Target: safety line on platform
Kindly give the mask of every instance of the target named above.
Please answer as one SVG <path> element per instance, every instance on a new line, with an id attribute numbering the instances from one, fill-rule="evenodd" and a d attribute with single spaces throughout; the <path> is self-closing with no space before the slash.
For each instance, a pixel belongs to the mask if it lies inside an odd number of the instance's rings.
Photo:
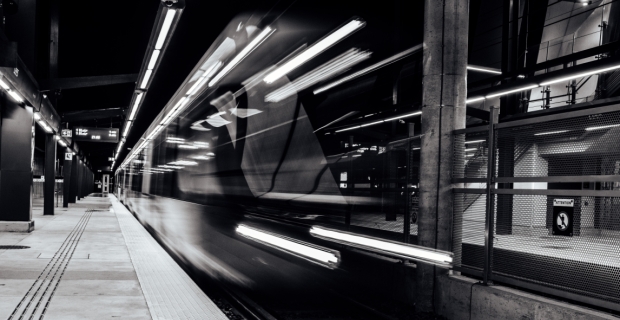
<path id="1" fill-rule="evenodd" d="M 43 309 L 39 317 L 39 320 L 43 319 L 53 296 L 71 259 L 81 237 L 92 215 L 92 210 L 87 210 L 61 245 L 54 255 L 10 315 L 8 320 L 13 320 L 16 315 L 21 311 L 18 320 L 22 320 L 27 317 L 31 320 L 35 317 L 50 288 L 53 288 L 46 301 Z M 34 307 L 29 314 L 29 310 L 38 296 L 39 298 Z M 22 310 L 22 305 L 28 300 L 28 301 Z M 39 292 L 45 288 L 40 295 Z M 34 289 L 34 294 L 30 294 Z"/>

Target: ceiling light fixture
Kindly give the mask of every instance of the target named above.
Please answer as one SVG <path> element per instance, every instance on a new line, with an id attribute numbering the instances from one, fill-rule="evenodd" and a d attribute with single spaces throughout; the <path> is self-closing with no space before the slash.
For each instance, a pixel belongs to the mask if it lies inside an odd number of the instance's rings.
<path id="1" fill-rule="evenodd" d="M 615 66 L 609 67 L 608 68 L 598 69 L 593 71 L 576 74 L 570 76 L 564 77 L 557 79 L 544 82 L 539 85 L 543 86 L 547 85 L 579 78 L 588 76 L 613 70 L 618 69 L 620 68 L 620 64 Z"/>
<path id="2" fill-rule="evenodd" d="M 172 9 L 168 9 L 157 40 L 155 45 L 155 49 L 157 50 L 161 50 L 165 41 L 167 37 L 167 35 L 170 29 L 176 13 L 176 10 Z"/>
<path id="3" fill-rule="evenodd" d="M 479 71 L 482 72 L 496 74 L 502 74 L 502 72 L 497 69 L 479 66 L 469 65 L 467 65 L 467 70 Z"/>
<path id="4" fill-rule="evenodd" d="M 289 60 L 266 76 L 263 80 L 268 84 L 272 83 L 313 58 L 334 45 L 354 32 L 365 26 L 365 22 L 361 20 L 357 19 L 351 21 L 332 33 L 317 42 L 293 58 Z"/>
<path id="5" fill-rule="evenodd" d="M 588 131 L 591 131 L 605 129 L 616 127 L 619 127 L 620 125 L 620 124 L 615 124 L 611 125 L 607 125 L 601 126 L 589 127 L 584 130 Z"/>
<path id="6" fill-rule="evenodd" d="M 546 132 L 538 133 L 534 134 L 534 136 L 538 136 L 547 135 L 563 133 L 569 132 L 569 130 L 560 130 L 556 131 Z"/>

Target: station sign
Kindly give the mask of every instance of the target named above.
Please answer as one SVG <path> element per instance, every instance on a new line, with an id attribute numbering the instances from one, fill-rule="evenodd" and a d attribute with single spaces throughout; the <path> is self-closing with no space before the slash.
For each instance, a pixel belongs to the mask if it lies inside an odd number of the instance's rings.
<path id="1" fill-rule="evenodd" d="M 62 129 L 61 132 L 61 136 L 64 137 L 71 138 L 72 136 L 72 130 L 70 129 Z"/>
<path id="2" fill-rule="evenodd" d="M 99 128 L 79 127 L 75 127 L 73 134 L 73 140 L 78 141 L 102 142 L 117 143 L 119 140 L 119 128 Z"/>
<path id="3" fill-rule="evenodd" d="M 65 160 L 72 160 L 72 156 L 73 156 L 71 152 L 66 152 L 65 155 Z"/>
<path id="4" fill-rule="evenodd" d="M 574 205 L 574 199 L 553 199 L 553 229 L 552 231 L 553 235 L 564 236 L 573 236 L 573 227 Z"/>

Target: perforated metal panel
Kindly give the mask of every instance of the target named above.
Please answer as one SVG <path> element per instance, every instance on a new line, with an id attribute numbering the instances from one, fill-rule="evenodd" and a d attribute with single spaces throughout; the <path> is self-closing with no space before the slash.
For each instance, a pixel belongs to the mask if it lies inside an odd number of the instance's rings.
<path id="1" fill-rule="evenodd" d="M 620 310 L 620 112 L 616 106 L 569 113 L 553 118 L 532 119 L 513 123 L 499 124 L 495 134 L 496 159 L 494 177 L 495 182 L 493 214 L 494 228 L 490 270 L 495 275 L 549 288 L 555 292 L 575 294 L 571 298 L 580 297 L 605 302 L 605 307 Z M 485 270 L 485 224 L 487 213 L 484 179 L 487 175 L 489 149 L 485 141 L 474 150 L 468 145 L 458 143 L 473 140 L 473 134 L 455 134 L 454 181 L 459 189 L 455 192 L 454 223 L 454 250 L 457 266 L 470 270 Z M 567 203 L 570 209 L 559 208 Z M 479 136 L 486 137 L 486 132 L 480 132 Z M 466 156 L 474 151 L 475 156 Z"/>

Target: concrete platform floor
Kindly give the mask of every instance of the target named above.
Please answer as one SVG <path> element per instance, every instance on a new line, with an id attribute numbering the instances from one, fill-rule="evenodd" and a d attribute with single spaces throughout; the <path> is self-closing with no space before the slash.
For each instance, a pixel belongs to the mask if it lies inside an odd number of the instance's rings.
<path id="1" fill-rule="evenodd" d="M 40 210 L 32 211 L 35 222 L 35 231 L 31 233 L 0 233 L 0 245 L 17 245 L 30 247 L 26 249 L 0 250 L 0 319 L 40 319 L 42 315 L 46 319 L 226 319 L 226 317 L 181 269 L 115 197 L 87 197 L 68 208 L 57 208 L 55 216 L 43 216 Z"/>

